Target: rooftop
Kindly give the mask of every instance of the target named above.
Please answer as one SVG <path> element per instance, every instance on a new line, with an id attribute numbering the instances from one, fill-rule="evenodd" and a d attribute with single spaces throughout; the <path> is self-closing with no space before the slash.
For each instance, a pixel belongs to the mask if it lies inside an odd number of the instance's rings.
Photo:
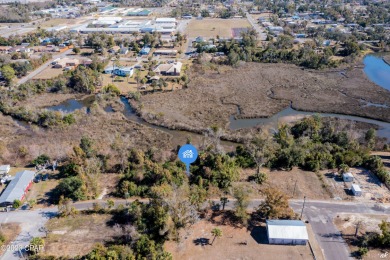
<path id="1" fill-rule="evenodd" d="M 299 239 L 308 240 L 308 235 L 306 227 L 304 223 L 304 222 L 297 220 L 267 220 L 267 228 L 268 230 L 269 238 L 284 239 Z"/>
<path id="2" fill-rule="evenodd" d="M 16 199 L 20 200 L 23 196 L 27 188 L 31 182 L 34 178 L 36 172 L 32 171 L 25 170 L 20 172 L 16 173 L 15 177 L 8 185 L 0 197 L 0 204 L 7 203 L 13 203 Z"/>

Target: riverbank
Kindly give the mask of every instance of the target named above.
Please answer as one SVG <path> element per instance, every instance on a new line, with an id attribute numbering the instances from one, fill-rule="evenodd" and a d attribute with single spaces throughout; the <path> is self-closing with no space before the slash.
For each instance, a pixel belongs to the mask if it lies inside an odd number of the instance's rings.
<path id="1" fill-rule="evenodd" d="M 387 55 L 383 57 L 383 61 L 390 66 L 390 55 Z"/>

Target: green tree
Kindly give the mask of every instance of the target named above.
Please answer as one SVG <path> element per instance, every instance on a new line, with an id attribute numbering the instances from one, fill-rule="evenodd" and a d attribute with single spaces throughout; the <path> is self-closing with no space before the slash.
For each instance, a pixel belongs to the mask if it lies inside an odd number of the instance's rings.
<path id="1" fill-rule="evenodd" d="M 80 48 L 79 47 L 75 47 L 74 46 L 73 51 L 75 54 L 79 54 L 80 52 Z"/>
<path id="2" fill-rule="evenodd" d="M 213 240 L 211 244 L 212 246 L 214 242 L 217 237 L 219 238 L 222 237 L 222 230 L 218 229 L 220 228 L 215 228 L 213 229 L 212 229 L 211 233 L 213 236 Z"/>
<path id="3" fill-rule="evenodd" d="M 226 205 L 229 201 L 227 197 L 222 197 L 221 196 L 220 201 L 222 205 L 222 210 L 224 210 Z"/>
<path id="4" fill-rule="evenodd" d="M 388 222 L 384 220 L 382 220 L 382 221 L 379 225 L 380 231 L 381 229 L 381 233 L 379 236 L 379 241 L 382 247 L 389 248 L 390 246 L 390 222 Z"/>
<path id="5" fill-rule="evenodd" d="M 354 54 L 358 54 L 358 53 L 360 50 L 360 48 L 357 42 L 352 40 L 347 40 L 344 45 L 344 50 L 342 51 L 343 55 L 348 56 Z"/>
<path id="6" fill-rule="evenodd" d="M 50 161 L 50 157 L 49 156 L 45 154 L 42 154 L 40 155 L 32 161 L 32 164 L 36 166 L 39 165 L 45 164 L 46 162 Z"/>
<path id="7" fill-rule="evenodd" d="M 373 147 L 375 143 L 376 133 L 375 129 L 371 128 L 366 132 L 365 137 L 365 139 L 368 145 L 368 146 L 372 148 Z"/>
<path id="8" fill-rule="evenodd" d="M 78 165 L 72 161 L 60 167 L 59 168 L 60 173 L 61 177 L 69 177 L 76 176 L 78 173 Z"/>
<path id="9" fill-rule="evenodd" d="M 28 199 L 28 204 L 30 208 L 33 208 L 37 203 L 38 202 L 34 199 L 30 199 L 29 201 Z"/>
<path id="10" fill-rule="evenodd" d="M 12 85 L 12 82 L 15 77 L 15 70 L 9 65 L 4 65 L 0 70 L 1 73 L 3 78 L 4 78 L 7 83 L 8 86 Z"/>
<path id="11" fill-rule="evenodd" d="M 115 94 L 113 95 L 119 96 L 121 93 L 119 89 L 113 84 L 108 84 L 107 86 L 103 87 L 103 92 L 106 93 Z"/>
<path id="12" fill-rule="evenodd" d="M 22 203 L 20 200 L 16 199 L 17 200 L 14 200 L 13 204 L 13 208 L 17 209 L 21 207 Z"/>
<path id="13" fill-rule="evenodd" d="M 145 235 L 141 235 L 141 236 L 137 242 L 135 243 L 135 247 L 134 249 L 137 255 L 137 259 L 156 259 L 157 253 L 156 244 L 155 246 L 155 241 L 148 238 L 149 237 Z"/>
<path id="14" fill-rule="evenodd" d="M 93 148 L 93 141 L 89 137 L 83 136 L 80 141 L 80 148 L 83 150 L 87 157 L 92 157 L 95 153 L 94 149 Z"/>
<path id="15" fill-rule="evenodd" d="M 246 211 L 249 204 L 249 196 L 248 191 L 245 190 L 241 187 L 234 189 L 233 195 L 236 200 L 235 203 L 235 209 L 234 213 L 235 215 L 239 220 L 242 224 L 247 225 L 247 223 L 249 216 L 247 212 Z"/>
<path id="16" fill-rule="evenodd" d="M 73 200 L 83 200 L 86 198 L 85 194 L 83 190 L 83 182 L 79 177 L 75 176 L 73 177 L 69 177 L 64 179 L 60 181 L 55 190 L 59 198 L 60 196 L 64 196 L 65 198 L 69 198 Z"/>

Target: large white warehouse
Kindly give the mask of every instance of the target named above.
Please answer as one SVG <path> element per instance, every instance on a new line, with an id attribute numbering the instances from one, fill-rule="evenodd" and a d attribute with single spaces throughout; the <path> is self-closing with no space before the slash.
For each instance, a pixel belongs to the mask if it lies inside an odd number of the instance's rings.
<path id="1" fill-rule="evenodd" d="M 299 220 L 267 220 L 266 225 L 267 223 L 267 229 L 268 239 L 270 244 L 280 244 L 301 245 L 306 245 L 308 239 L 308 235 L 305 223 Z"/>

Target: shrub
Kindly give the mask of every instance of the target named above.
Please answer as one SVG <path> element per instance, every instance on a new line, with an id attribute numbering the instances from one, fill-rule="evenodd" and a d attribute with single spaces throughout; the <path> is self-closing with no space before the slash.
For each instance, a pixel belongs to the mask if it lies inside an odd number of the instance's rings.
<path id="1" fill-rule="evenodd" d="M 45 164 L 48 161 L 50 161 L 50 157 L 49 156 L 45 154 L 42 154 L 40 155 L 32 161 L 32 164 L 36 166 L 37 165 Z"/>
<path id="2" fill-rule="evenodd" d="M 73 115 L 74 114 L 68 114 L 63 117 L 63 122 L 68 125 L 74 124 L 76 121 Z"/>
<path id="3" fill-rule="evenodd" d="M 14 200 L 13 204 L 13 208 L 17 209 L 21 207 L 22 203 L 20 200 L 16 199 L 17 200 Z"/>
<path id="4" fill-rule="evenodd" d="M 365 256 L 368 252 L 368 248 L 366 247 L 360 247 L 357 252 L 358 252 L 358 253 L 360 257 Z"/>
<path id="5" fill-rule="evenodd" d="M 1 232 L 0 233 L 0 245 L 3 245 L 6 240 L 6 239 L 5 235 Z"/>
<path id="6" fill-rule="evenodd" d="M 109 84 L 103 88 L 103 92 L 113 94 L 119 96 L 121 92 L 120 91 L 116 86 L 112 84 Z"/>

